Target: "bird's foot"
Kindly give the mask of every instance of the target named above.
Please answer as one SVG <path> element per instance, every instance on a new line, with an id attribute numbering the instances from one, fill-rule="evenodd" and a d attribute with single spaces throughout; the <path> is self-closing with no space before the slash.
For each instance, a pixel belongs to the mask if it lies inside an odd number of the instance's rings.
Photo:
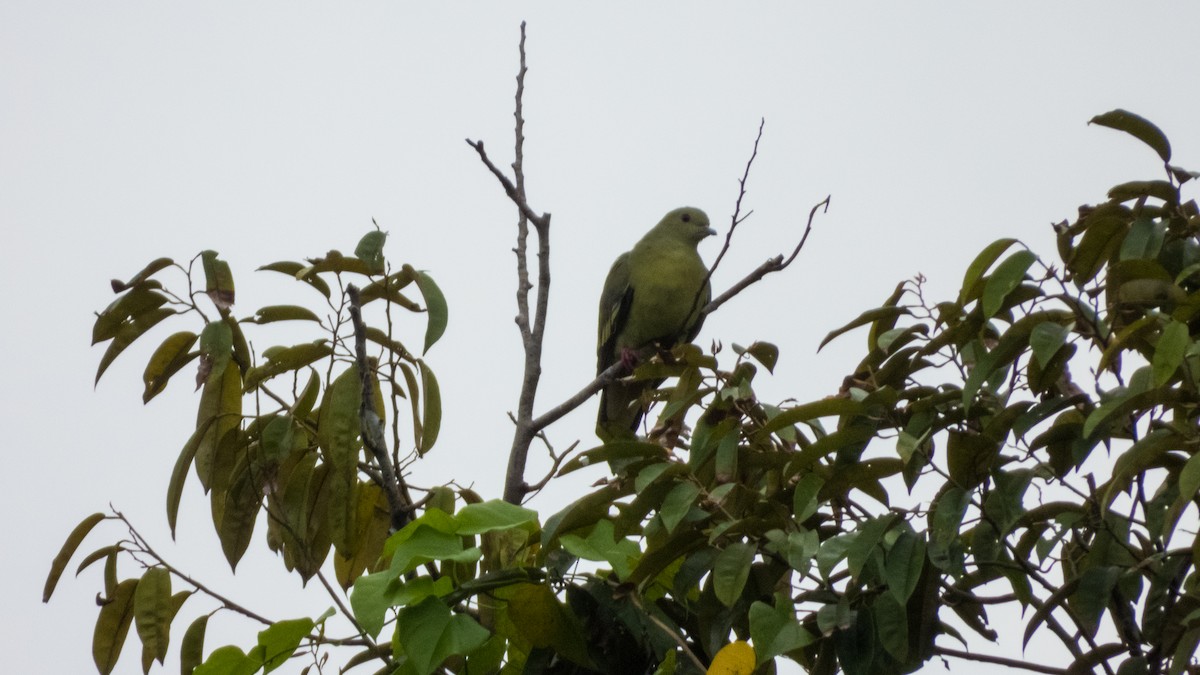
<path id="1" fill-rule="evenodd" d="M 632 371 L 639 361 L 636 351 L 627 347 L 623 347 L 621 350 L 619 360 L 624 371 L 628 372 Z"/>

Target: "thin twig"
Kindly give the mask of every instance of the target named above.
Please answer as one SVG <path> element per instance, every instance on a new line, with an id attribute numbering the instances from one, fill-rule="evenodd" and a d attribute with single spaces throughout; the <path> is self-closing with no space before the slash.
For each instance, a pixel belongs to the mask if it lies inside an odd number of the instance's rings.
<path id="1" fill-rule="evenodd" d="M 786 268 L 792 263 L 804 246 L 811 232 L 814 218 L 817 212 L 822 206 L 826 212 L 832 198 L 828 195 L 825 199 L 813 206 L 810 212 L 805 230 L 799 242 L 790 255 L 785 259 L 782 254 L 776 256 L 766 261 L 753 271 L 710 302 L 702 311 L 706 315 L 712 313 L 723 304 L 768 274 L 781 271 Z"/>
<path id="2" fill-rule="evenodd" d="M 939 655 L 1000 665 L 1053 675 L 1065 675 L 1069 672 L 1067 669 L 1051 667 L 1025 661 L 998 656 L 974 653 L 943 647 L 934 647 L 934 653 Z"/>

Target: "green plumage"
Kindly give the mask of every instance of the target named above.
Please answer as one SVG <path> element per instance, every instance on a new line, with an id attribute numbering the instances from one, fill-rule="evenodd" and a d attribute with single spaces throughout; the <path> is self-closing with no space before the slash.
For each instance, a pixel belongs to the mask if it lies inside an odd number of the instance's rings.
<path id="1" fill-rule="evenodd" d="M 599 305 L 598 357 L 597 372 L 602 372 L 619 360 L 634 363 L 647 359 L 659 349 L 670 349 L 676 345 L 693 339 L 699 332 L 703 319 L 702 308 L 710 301 L 711 289 L 706 280 L 707 269 L 696 248 L 705 237 L 715 234 L 705 213 L 697 208 L 684 207 L 670 212 L 629 251 L 618 257 L 609 271 Z M 642 395 L 661 384 L 661 380 L 611 384 L 602 391 L 596 434 L 603 440 L 633 435 L 647 407 Z"/>

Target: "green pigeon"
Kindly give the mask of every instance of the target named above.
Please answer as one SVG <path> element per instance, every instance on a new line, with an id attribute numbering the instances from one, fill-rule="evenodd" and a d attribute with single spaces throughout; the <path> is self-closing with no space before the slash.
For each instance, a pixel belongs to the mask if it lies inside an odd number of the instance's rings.
<path id="1" fill-rule="evenodd" d="M 683 207 L 670 212 L 628 251 L 617 258 L 607 275 L 599 306 L 598 354 L 597 374 L 621 360 L 628 369 L 660 350 L 669 350 L 678 344 L 692 340 L 699 332 L 704 316 L 701 311 L 710 301 L 711 288 L 706 278 L 708 271 L 696 248 L 701 240 L 716 233 L 704 212 L 697 208 Z M 603 440 L 634 436 L 647 407 L 642 394 L 661 385 L 659 381 L 613 382 L 602 391 L 597 424 L 597 435 Z"/>

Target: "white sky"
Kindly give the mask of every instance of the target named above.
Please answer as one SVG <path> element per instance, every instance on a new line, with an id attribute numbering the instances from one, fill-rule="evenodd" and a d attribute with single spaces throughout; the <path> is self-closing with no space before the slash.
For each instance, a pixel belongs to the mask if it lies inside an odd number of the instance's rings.
<path id="1" fill-rule="evenodd" d="M 553 287 L 539 410 L 546 410 L 590 380 L 594 367 L 595 303 L 608 265 L 667 210 L 684 204 L 706 208 L 718 228 L 726 225 L 760 116 L 768 120 L 746 203 L 754 210 L 713 282 L 718 292 L 766 258 L 792 248 L 811 206 L 829 193 L 834 199 L 794 267 L 759 284 L 708 320 L 699 342 L 771 340 L 783 348 L 777 376 L 757 382 L 763 399 L 811 399 L 833 392 L 861 353 L 862 336 L 850 336 L 815 354 L 823 334 L 885 298 L 897 282 L 922 271 L 934 299 L 953 293 L 973 253 L 995 238 L 1015 235 L 1050 257 L 1055 249 L 1048 226 L 1121 181 L 1160 177 L 1153 153 L 1122 133 L 1085 125 L 1092 116 L 1120 106 L 1147 116 L 1168 132 L 1178 165 L 1200 168 L 1200 98 L 1195 89 L 1200 3 L 1005 3 L 1005 10 L 945 3 L 612 3 L 586 8 L 563 3 L 477 4 L 60 2 L 5 0 L 0 12 L 0 277 L 11 303 L 0 349 L 6 471 L 0 476 L 5 552 L 0 558 L 6 671 L 92 673 L 90 646 L 100 565 L 76 579 L 68 572 L 49 606 L 38 602 L 47 566 L 75 522 L 110 503 L 130 516 L 170 560 L 277 618 L 319 614 L 330 602 L 299 590 L 257 538 L 234 579 L 226 570 L 196 481 L 185 492 L 178 545 L 170 545 L 163 513 L 166 480 L 196 412 L 187 374 L 147 407 L 140 405 L 141 371 L 157 340 L 185 325 L 167 322 L 117 361 L 95 391 L 91 383 L 102 349 L 88 347 L 93 312 L 110 303 L 109 278 L 127 278 L 160 254 L 186 260 L 204 248 L 217 248 L 235 269 L 239 317 L 293 290 L 286 277 L 250 272 L 260 264 L 353 248 L 374 217 L 390 235 L 386 254 L 432 273 L 450 301 L 447 337 L 428 355 L 446 397 L 442 439 L 413 481 L 427 486 L 454 478 L 488 497 L 499 496 L 521 363 L 514 325 L 513 208 L 463 138 L 484 139 L 498 165 L 511 162 L 513 85 L 519 20 L 529 20 L 526 165 L 533 208 L 553 212 Z M 551 430 L 555 446 L 593 442 L 594 401 Z M 210 621 L 208 646 L 253 643 L 254 626 L 224 613 Z M 534 505 L 547 516 L 598 476 L 593 474 L 545 493 Z M 975 644 L 982 652 L 1018 654 L 1020 627 L 995 626 L 1018 637 L 1001 645 Z M 256 349 L 313 338 L 278 330 L 260 336 Z M 133 634 L 117 672 L 140 673 Z M 118 530 L 99 528 L 81 553 L 112 542 Z M 417 346 L 423 325 L 413 324 L 408 342 Z M 194 598 L 182 611 L 189 620 L 201 606 Z"/>

